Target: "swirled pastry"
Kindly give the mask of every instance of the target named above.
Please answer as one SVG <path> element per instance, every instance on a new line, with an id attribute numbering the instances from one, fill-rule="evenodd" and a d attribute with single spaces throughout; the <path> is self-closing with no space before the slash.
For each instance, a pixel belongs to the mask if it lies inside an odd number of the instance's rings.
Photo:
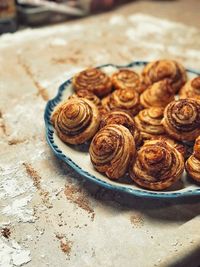
<path id="1" fill-rule="evenodd" d="M 160 140 L 162 140 L 168 143 L 173 147 L 179 151 L 182 155 L 185 160 L 187 157 L 187 150 L 186 145 L 183 145 L 182 143 L 170 138 L 171 137 L 169 137 L 165 135 L 163 135 L 156 137 L 155 135 L 154 138 L 151 139 L 157 140 L 155 139 Z"/>
<path id="2" fill-rule="evenodd" d="M 197 77 L 187 82 L 181 89 L 179 93 L 180 98 L 193 98 L 199 100 L 200 100 L 200 76 L 198 77 Z"/>
<path id="3" fill-rule="evenodd" d="M 112 89 L 112 85 L 111 80 L 106 74 L 99 69 L 94 68 L 90 68 L 83 71 L 74 76 L 73 81 L 73 86 L 76 92 L 83 89 L 90 91 L 96 95 L 100 97 L 102 97 L 110 93 Z"/>
<path id="4" fill-rule="evenodd" d="M 96 106 L 100 106 L 101 104 L 101 100 L 94 94 L 90 91 L 83 89 L 84 90 L 80 90 L 78 91 L 74 94 L 69 97 L 69 99 L 78 97 L 79 98 L 85 98 L 93 102 Z"/>
<path id="5" fill-rule="evenodd" d="M 93 137 L 97 131 L 99 126 L 100 121 L 99 112 L 96 106 L 90 101 L 84 98 L 75 98 L 66 101 L 59 106 L 52 115 L 54 126 L 56 130 L 57 134 L 62 141 L 71 144 L 81 144 L 87 141 Z"/>
<path id="6" fill-rule="evenodd" d="M 122 125 L 128 129 L 133 136 L 135 141 L 136 145 L 140 144 L 141 140 L 140 132 L 139 131 L 135 125 L 135 123 L 133 119 L 125 112 L 121 111 L 113 111 L 109 113 L 106 116 L 101 119 L 100 128 L 102 128 L 106 126 L 106 125 L 113 124 Z"/>
<path id="7" fill-rule="evenodd" d="M 127 112 L 131 115 L 133 116 L 137 114 L 141 108 L 140 102 L 139 99 L 139 95 L 136 91 L 129 89 L 119 89 L 121 90 L 116 90 L 110 95 L 106 97 L 102 100 L 102 104 L 105 108 L 105 109 L 109 111 L 116 110 L 122 110 Z"/>
<path id="8" fill-rule="evenodd" d="M 187 172 L 195 181 L 200 182 L 200 135 L 196 140 L 195 142 L 194 149 L 193 153 L 186 162 L 186 170 Z"/>
<path id="9" fill-rule="evenodd" d="M 158 82 L 157 82 L 152 85 L 145 90 L 140 96 L 140 101 L 143 107 L 147 107 L 145 108 L 152 107 L 164 107 L 169 103 L 175 99 L 174 96 L 173 90 L 169 82 L 169 80 L 163 80 Z"/>
<path id="10" fill-rule="evenodd" d="M 144 139 L 150 139 L 156 136 L 164 134 L 165 132 L 164 128 L 161 122 L 163 118 L 164 109 L 162 108 L 150 107 L 152 108 L 145 109 L 140 111 L 136 117 L 135 115 L 135 122 L 136 126 L 140 131 L 143 138 Z"/>
<path id="11" fill-rule="evenodd" d="M 145 188 L 155 190 L 161 190 L 167 188 L 177 181 L 181 176 L 184 170 L 184 161 L 182 155 L 173 147 L 165 141 L 157 140 L 152 140 L 150 141 L 146 141 L 144 145 L 140 149 L 137 154 L 136 160 L 133 164 L 130 169 L 130 175 L 133 180 L 139 185 Z"/>
<path id="12" fill-rule="evenodd" d="M 121 125 L 113 124 L 109 124 L 101 129 L 94 137 L 91 143 L 89 151 L 92 164 L 99 172 L 104 173 L 111 179 L 117 180 L 125 174 L 132 159 L 135 154 L 135 145 L 133 137 L 127 128 Z"/>
<path id="13" fill-rule="evenodd" d="M 179 63 L 173 60 L 157 60 L 146 65 L 142 73 L 144 83 L 148 86 L 152 84 L 161 80 L 168 79 L 170 80 L 173 90 L 174 88 L 174 93 L 178 92 L 180 88 L 184 85 L 187 80 L 187 77 L 185 68 Z"/>
<path id="14" fill-rule="evenodd" d="M 169 104 L 168 105 L 165 109 L 164 113 L 164 117 L 162 121 L 162 123 L 168 135 L 177 140 L 184 141 L 194 141 L 200 134 L 200 101 L 199 101 L 192 99 L 179 99 L 181 100 L 174 101 Z"/>
<path id="15" fill-rule="evenodd" d="M 116 89 L 130 89 L 135 90 L 139 93 L 141 93 L 143 90 L 140 75 L 134 71 L 129 69 L 121 69 L 119 70 L 113 74 L 111 78 L 113 86 Z"/>

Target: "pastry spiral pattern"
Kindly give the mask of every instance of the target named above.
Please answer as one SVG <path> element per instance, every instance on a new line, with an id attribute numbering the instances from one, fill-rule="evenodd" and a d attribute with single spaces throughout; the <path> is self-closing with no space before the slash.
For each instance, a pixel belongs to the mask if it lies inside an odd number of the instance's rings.
<path id="1" fill-rule="evenodd" d="M 133 70 L 125 69 L 121 69 L 119 70 L 113 74 L 111 78 L 113 86 L 116 89 L 130 89 L 135 90 L 139 93 L 141 93 L 142 89 L 142 85 L 140 75 L 134 71 Z"/>
<path id="2" fill-rule="evenodd" d="M 94 137 L 91 143 L 89 150 L 91 161 L 95 169 L 102 173 L 105 173 L 109 178 L 114 180 L 118 179 L 123 176 L 126 172 L 129 166 L 131 160 L 132 160 L 135 153 L 135 145 L 133 137 L 127 128 L 121 125 L 113 124 L 109 124 L 100 130 Z"/>
<path id="3" fill-rule="evenodd" d="M 162 190 L 167 188 L 178 180 L 182 174 L 184 170 L 184 161 L 182 156 L 175 148 L 164 141 L 158 140 L 152 140 L 150 141 L 146 141 L 144 145 L 140 149 L 137 154 L 136 160 L 133 164 L 130 169 L 130 175 L 133 180 L 140 186 L 148 189 L 157 190 Z"/>
<path id="4" fill-rule="evenodd" d="M 164 109 L 162 108 L 150 107 L 152 108 L 145 109 L 140 111 L 136 117 L 135 115 L 135 122 L 136 126 L 140 131 L 143 139 L 150 139 L 155 137 L 159 135 L 163 135 L 165 132 L 165 130 L 161 122 L 163 118 Z"/>
<path id="5" fill-rule="evenodd" d="M 74 76 L 73 81 L 73 86 L 76 92 L 83 89 L 90 91 L 99 97 L 102 97 L 110 93 L 112 89 L 112 85 L 111 80 L 106 74 L 99 69 L 94 68 L 90 68 L 83 71 Z"/>
<path id="6" fill-rule="evenodd" d="M 75 98 L 66 101 L 59 106 L 52 115 L 54 126 L 59 137 L 63 142 L 71 144 L 81 144 L 87 141 L 93 137 L 97 131 L 99 126 L 100 121 L 99 112 L 96 106 L 90 101 L 86 99 L 82 98 Z"/>
<path id="7" fill-rule="evenodd" d="M 187 82 L 181 89 L 179 93 L 180 98 L 193 98 L 199 100 L 200 100 L 200 76 L 198 77 L 197 77 Z"/>
<path id="8" fill-rule="evenodd" d="M 164 107 L 169 103 L 175 99 L 173 90 L 170 84 L 169 80 L 163 80 L 158 82 L 157 82 L 152 85 L 142 93 L 140 97 L 140 101 L 143 107 L 147 108 L 150 107 Z"/>
<path id="9" fill-rule="evenodd" d="M 172 139 L 169 137 L 165 135 L 162 135 L 157 137 L 155 136 L 151 139 L 157 140 L 155 139 L 160 140 L 162 140 L 168 143 L 182 154 L 183 158 L 186 159 L 187 157 L 187 150 L 185 145 L 180 142 L 176 141 L 177 140 Z"/>
<path id="10" fill-rule="evenodd" d="M 148 86 L 152 84 L 161 80 L 168 79 L 170 80 L 173 90 L 174 88 L 174 93 L 178 92 L 180 88 L 184 85 L 187 80 L 187 77 L 185 68 L 179 63 L 173 60 L 157 60 L 146 65 L 142 73 L 144 83 Z"/>
<path id="11" fill-rule="evenodd" d="M 119 89 L 121 90 L 116 90 L 110 95 L 102 99 L 102 104 L 105 108 L 105 109 L 109 111 L 118 110 L 122 110 L 129 113 L 132 116 L 136 115 L 141 109 L 140 101 L 139 99 L 139 95 L 136 91 L 129 89 Z"/>
<path id="12" fill-rule="evenodd" d="M 194 179 L 195 181 L 200 182 L 200 135 L 196 140 L 195 142 L 193 154 L 190 156 L 186 162 L 186 170 L 190 177 Z"/>
<path id="13" fill-rule="evenodd" d="M 101 104 L 101 100 L 94 94 L 90 91 L 84 89 L 82 90 L 76 91 L 78 92 L 74 94 L 69 97 L 69 99 L 74 98 L 85 98 L 89 100 L 95 104 L 96 106 L 100 106 Z"/>
<path id="14" fill-rule="evenodd" d="M 122 111 L 115 111 L 108 113 L 106 116 L 101 119 L 100 128 L 102 128 L 106 126 L 106 125 L 113 124 L 122 125 L 128 129 L 133 136 L 135 141 L 136 145 L 139 145 L 141 141 L 141 138 L 140 133 L 135 124 L 134 120 L 126 113 Z"/>
<path id="15" fill-rule="evenodd" d="M 177 140 L 184 141 L 194 141 L 200 134 L 200 101 L 199 101 L 192 99 L 179 99 L 181 100 L 174 101 L 169 104 L 168 105 L 165 109 L 164 113 L 164 117 L 162 121 L 162 123 L 168 135 Z"/>

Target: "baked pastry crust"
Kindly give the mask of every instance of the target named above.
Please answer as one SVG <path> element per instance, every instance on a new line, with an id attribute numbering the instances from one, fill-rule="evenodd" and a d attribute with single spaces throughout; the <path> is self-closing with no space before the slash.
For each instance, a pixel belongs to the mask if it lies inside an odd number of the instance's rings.
<path id="1" fill-rule="evenodd" d="M 89 68 L 75 75 L 72 82 L 73 84 L 73 86 L 76 92 L 83 89 L 90 91 L 99 97 L 101 97 L 105 96 L 110 93 L 112 89 L 112 85 L 110 77 L 108 76 L 103 72 L 99 69 L 95 68 Z"/>
<path id="2" fill-rule="evenodd" d="M 144 85 L 145 83 L 147 87 L 152 84 L 161 80 L 168 79 L 170 80 L 173 90 L 174 88 L 174 93 L 178 92 L 183 85 L 184 85 L 187 80 L 187 76 L 185 68 L 179 63 L 177 61 L 173 60 L 158 60 L 147 64 L 144 68 L 142 74 Z"/>
<path id="3" fill-rule="evenodd" d="M 129 166 L 130 162 L 133 158 L 135 154 L 135 145 L 133 137 L 127 128 L 121 125 L 113 124 L 109 124 L 104 127 L 99 131 L 97 133 L 94 137 L 91 143 L 89 150 L 91 161 L 95 169 L 102 173 L 105 173 L 109 178 L 114 180 L 118 179 L 123 176 L 126 172 Z"/>
<path id="4" fill-rule="evenodd" d="M 179 93 L 180 98 L 193 98 L 199 100 L 200 100 L 200 76 L 198 77 L 197 77 L 187 82 L 181 89 Z"/>
<path id="5" fill-rule="evenodd" d="M 99 112 L 97 106 L 90 101 L 84 98 L 74 98 L 69 100 L 68 100 L 61 104 L 57 108 L 53 113 L 52 117 L 52 121 L 56 130 L 57 134 L 62 141 L 66 143 L 73 144 L 81 144 L 89 140 L 94 136 L 98 129 L 100 121 Z"/>
<path id="6" fill-rule="evenodd" d="M 165 130 L 161 122 L 163 118 L 164 108 L 150 107 L 152 108 L 145 109 L 140 111 L 136 117 L 135 115 L 135 122 L 136 126 L 140 131 L 143 139 L 151 139 L 159 135 L 161 135 L 165 133 Z"/>
<path id="7" fill-rule="evenodd" d="M 140 96 L 140 101 L 143 107 L 147 108 L 150 107 L 164 107 L 169 103 L 175 99 L 173 89 L 170 84 L 169 80 L 164 80 L 157 82 L 147 88 Z"/>
<path id="8" fill-rule="evenodd" d="M 187 149 L 185 145 L 183 144 L 182 143 L 170 138 L 169 136 L 165 135 L 161 135 L 157 137 L 155 135 L 153 139 L 162 140 L 166 142 L 179 151 L 182 155 L 185 160 L 187 157 Z"/>
<path id="9" fill-rule="evenodd" d="M 162 123 L 168 135 L 177 140 L 182 141 L 194 141 L 200 134 L 200 101 L 199 101 L 192 99 L 179 99 L 181 100 L 174 101 L 168 104 L 168 105 L 165 109 L 164 113 L 164 117 L 162 121 Z"/>
<path id="10" fill-rule="evenodd" d="M 85 89 L 80 89 L 82 90 L 79 90 L 75 93 L 69 97 L 69 99 L 74 98 L 85 98 L 89 100 L 95 104 L 96 106 L 100 106 L 101 105 L 101 101 L 100 98 L 99 98 L 94 94 L 90 91 Z"/>
<path id="11" fill-rule="evenodd" d="M 113 86 L 116 89 L 130 89 L 135 90 L 139 93 L 140 93 L 144 90 L 143 89 L 140 75 L 134 71 L 129 69 L 121 69 L 119 70 L 113 74 L 111 78 Z"/>
<path id="12" fill-rule="evenodd" d="M 109 111 L 118 110 L 122 110 L 129 113 L 131 116 L 135 116 L 141 109 L 141 107 L 139 99 L 139 95 L 136 91 L 129 89 L 119 89 L 121 90 L 116 90 L 110 95 L 102 99 L 102 104 L 105 108 L 105 109 Z"/>
<path id="13" fill-rule="evenodd" d="M 200 135 L 196 140 L 195 142 L 194 149 L 193 153 L 186 162 L 185 166 L 186 168 L 187 173 L 191 176 L 190 177 L 194 179 L 195 181 L 200 182 Z"/>
<path id="14" fill-rule="evenodd" d="M 148 189 L 157 190 L 162 190 L 167 188 L 177 181 L 181 176 L 184 170 L 184 161 L 182 155 L 172 146 L 166 142 L 161 140 L 151 140 L 145 142 L 138 152 L 135 162 L 132 165 L 130 169 L 130 175 L 133 180 L 140 186 Z"/>
<path id="15" fill-rule="evenodd" d="M 131 117 L 130 115 L 125 112 L 121 111 L 113 111 L 109 113 L 102 118 L 100 124 L 100 128 L 102 128 L 106 126 L 106 125 L 113 124 L 122 125 L 128 129 L 133 136 L 135 141 L 136 145 L 138 145 L 141 143 L 141 139 L 140 132 L 136 126 L 134 121 Z"/>

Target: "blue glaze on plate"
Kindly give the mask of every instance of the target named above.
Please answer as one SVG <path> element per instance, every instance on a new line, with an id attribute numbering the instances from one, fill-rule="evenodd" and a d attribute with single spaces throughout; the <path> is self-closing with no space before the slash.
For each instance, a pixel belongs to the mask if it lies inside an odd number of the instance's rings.
<path id="1" fill-rule="evenodd" d="M 114 185 L 109 183 L 109 178 L 107 182 L 100 179 L 83 169 L 70 158 L 70 155 L 65 155 L 59 148 L 55 143 L 53 137 L 54 129 L 51 123 L 50 118 L 54 108 L 61 101 L 63 92 L 66 90 L 67 85 L 71 84 L 71 78 L 65 82 L 59 87 L 57 95 L 51 100 L 47 104 L 45 110 L 44 116 L 46 132 L 46 138 L 49 145 L 53 151 L 56 156 L 63 161 L 73 169 L 79 174 L 85 178 L 103 187 L 108 189 L 122 192 L 131 194 L 139 197 L 152 198 L 160 198 L 167 199 L 184 197 L 189 196 L 195 196 L 200 195 L 200 188 L 196 188 L 184 191 L 185 192 L 160 192 L 148 191 L 142 188 L 137 189 L 129 187 L 124 187 L 120 183 Z M 121 65 L 107 64 L 99 66 L 98 68 L 108 67 L 109 66 L 117 68 L 128 68 L 136 66 L 144 66 L 149 62 L 143 61 L 134 61 L 127 65 Z M 187 72 L 196 75 L 200 75 L 200 72 L 194 71 L 196 70 L 187 69 Z"/>

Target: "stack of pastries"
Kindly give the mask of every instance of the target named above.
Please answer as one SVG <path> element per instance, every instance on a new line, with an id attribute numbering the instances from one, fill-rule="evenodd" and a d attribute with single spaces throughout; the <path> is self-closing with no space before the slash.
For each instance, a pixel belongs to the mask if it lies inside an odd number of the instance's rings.
<path id="1" fill-rule="evenodd" d="M 54 109 L 51 120 L 59 138 L 67 144 L 77 145 L 89 143 L 89 153 L 91 162 L 96 170 L 106 175 L 109 179 L 118 180 L 127 174 L 133 182 L 142 187 L 152 190 L 162 190 L 169 187 L 181 178 L 185 168 L 190 177 L 200 183 L 200 76 L 189 80 L 185 69 L 182 65 L 174 60 L 157 60 L 146 65 L 140 74 L 134 70 L 122 68 L 109 75 L 97 68 L 89 68 L 75 75 L 72 80 L 74 94 L 62 102 Z"/>

